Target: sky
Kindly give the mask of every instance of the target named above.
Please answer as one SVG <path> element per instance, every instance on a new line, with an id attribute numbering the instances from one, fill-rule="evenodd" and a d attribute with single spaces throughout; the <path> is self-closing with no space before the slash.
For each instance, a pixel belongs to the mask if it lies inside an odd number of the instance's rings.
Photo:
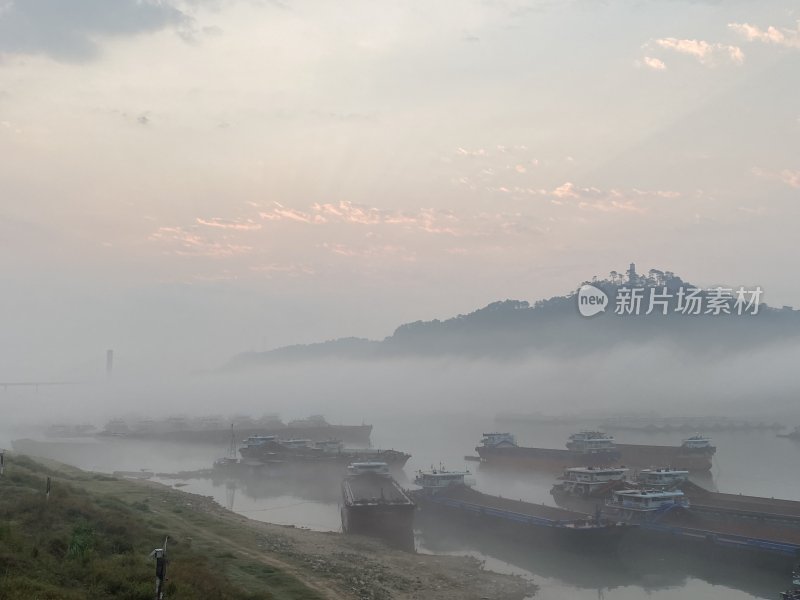
<path id="1" fill-rule="evenodd" d="M 581 281 L 628 267 L 668 269 L 697 284 L 760 285 L 769 305 L 800 305 L 800 280 L 791 270 L 800 211 L 800 9 L 789 1 L 571 0 L 318 1 L 314 0 L 0 0 L 0 381 L 81 377 L 102 372 L 107 347 L 115 350 L 117 368 L 127 372 L 192 371 L 217 367 L 238 352 L 350 336 L 382 339 L 403 322 L 449 317 L 503 298 L 534 300 L 574 290 Z"/>

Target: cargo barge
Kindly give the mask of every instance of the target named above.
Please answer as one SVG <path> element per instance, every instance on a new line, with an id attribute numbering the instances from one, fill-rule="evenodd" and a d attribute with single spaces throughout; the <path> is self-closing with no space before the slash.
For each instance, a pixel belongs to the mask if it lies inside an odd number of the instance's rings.
<path id="1" fill-rule="evenodd" d="M 527 538 L 567 544 L 571 547 L 586 549 L 595 546 L 607 548 L 613 546 L 633 526 L 604 518 L 600 514 L 590 515 L 558 508 L 485 494 L 471 488 L 466 479 L 468 472 L 454 472 L 443 470 L 420 471 L 414 482 L 422 488 L 414 492 L 413 497 L 423 510 L 458 519 L 464 519 L 473 524 L 478 523 L 497 529 L 505 529 L 511 534 Z"/>
<path id="2" fill-rule="evenodd" d="M 650 467 L 654 465 L 667 465 L 695 472 L 709 471 L 712 467 L 712 459 L 716 451 L 709 438 L 700 435 L 696 435 L 683 440 L 680 446 L 665 446 L 634 444 L 615 444 L 619 451 L 621 463 L 631 467 Z"/>
<path id="3" fill-rule="evenodd" d="M 689 503 L 691 513 L 718 521 L 735 522 L 751 522 L 800 529 L 800 501 L 759 497 L 710 491 L 689 480 L 689 471 L 666 468 L 644 469 L 627 478 L 627 468 L 572 467 L 567 469 L 551 489 L 551 494 L 559 506 L 575 510 L 590 510 L 599 503 L 611 499 L 614 492 L 627 490 L 680 491 Z"/>
<path id="4" fill-rule="evenodd" d="M 681 484 L 681 489 L 691 502 L 693 512 L 703 514 L 711 518 L 728 521 L 737 520 L 748 521 L 796 529 L 800 530 L 800 501 L 759 497 L 710 491 L 690 481 Z"/>
<path id="5" fill-rule="evenodd" d="M 410 457 L 410 454 L 391 449 L 368 449 L 345 448 L 339 440 L 329 440 L 318 442 L 307 439 L 297 439 L 281 440 L 274 436 L 256 435 L 247 438 L 239 450 L 243 462 L 251 464 L 256 463 L 274 463 L 327 465 L 334 465 L 344 469 L 353 462 L 378 462 L 385 463 L 392 469 L 401 470 Z"/>
<path id="6" fill-rule="evenodd" d="M 571 435 L 566 449 L 535 448 L 518 446 L 513 434 L 495 432 L 484 433 L 480 444 L 475 449 L 483 463 L 493 465 L 553 470 L 575 465 L 606 466 L 619 463 L 620 453 L 615 446 L 613 437 L 597 432 L 583 432 Z"/>
<path id="7" fill-rule="evenodd" d="M 578 465 L 598 467 L 608 467 L 621 464 L 627 467 L 650 467 L 654 465 L 670 465 L 694 472 L 705 472 L 711 469 L 713 456 L 716 451 L 709 438 L 697 435 L 684 440 L 680 446 L 664 446 L 617 444 L 613 436 L 598 431 L 583 431 L 570 436 L 565 449 L 536 448 L 518 446 L 514 436 L 509 433 L 485 433 L 476 450 L 482 462 L 489 464 L 548 470 L 557 470 Z"/>
<path id="8" fill-rule="evenodd" d="M 342 482 L 342 494 L 343 504 L 341 509 L 342 529 L 344 533 L 376 536 L 402 547 L 413 550 L 413 525 L 415 504 L 391 476 L 387 464 L 380 462 L 351 463 L 348 467 L 348 475 Z"/>
<path id="9" fill-rule="evenodd" d="M 228 440 L 232 422 L 240 434 L 247 436 L 260 435 L 274 436 L 285 439 L 303 438 L 316 440 L 337 439 L 347 443 L 369 446 L 372 425 L 338 425 L 330 424 L 320 415 L 315 415 L 306 419 L 292 421 L 286 424 L 275 418 L 256 420 L 246 417 L 234 417 L 231 422 L 219 417 L 210 417 L 190 420 L 176 417 L 159 421 L 150 420 L 128 421 L 121 419 L 112 420 L 96 435 L 103 437 L 117 437 L 185 443 L 222 445 Z"/>
<path id="10" fill-rule="evenodd" d="M 605 511 L 624 521 L 638 524 L 642 534 L 651 535 L 656 539 L 705 544 L 709 546 L 742 551 L 768 553 L 792 557 L 800 555 L 800 529 L 789 528 L 779 523 L 768 523 L 762 520 L 718 519 L 695 507 L 681 490 L 626 489 L 613 491 L 611 499 L 606 501 Z"/>

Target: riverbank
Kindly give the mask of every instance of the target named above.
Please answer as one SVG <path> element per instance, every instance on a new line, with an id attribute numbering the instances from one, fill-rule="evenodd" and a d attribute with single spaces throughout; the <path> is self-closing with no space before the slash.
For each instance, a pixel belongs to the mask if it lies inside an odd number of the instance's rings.
<path id="1" fill-rule="evenodd" d="M 371 538 L 317 532 L 253 521 L 225 509 L 208 497 L 185 493 L 153 482 L 118 479 L 87 472 L 53 462 L 12 455 L 6 457 L 6 474 L 0 478 L 0 567 L 5 572 L 4 587 L 10 598 L 84 598 L 88 594 L 123 597 L 112 590 L 125 590 L 124 598 L 151 598 L 154 569 L 146 554 L 170 535 L 169 599 L 206 597 L 291 600 L 481 600 L 519 600 L 533 595 L 533 586 L 525 580 L 484 570 L 478 560 L 460 557 L 420 555 L 391 549 Z M 45 499 L 45 478 L 53 480 L 50 500 Z"/>

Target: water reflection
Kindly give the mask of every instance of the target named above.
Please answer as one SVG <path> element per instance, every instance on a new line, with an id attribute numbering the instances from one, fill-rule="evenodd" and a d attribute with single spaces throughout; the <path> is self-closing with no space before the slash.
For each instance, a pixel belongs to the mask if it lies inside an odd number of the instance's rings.
<path id="1" fill-rule="evenodd" d="M 775 591 L 785 585 L 786 574 L 792 563 L 782 558 L 755 565 L 740 555 L 727 554 L 724 560 L 711 559 L 698 552 L 649 546 L 634 540 L 622 542 L 616 550 L 591 555 L 537 543 L 533 540 L 522 542 L 475 527 L 465 527 L 428 515 L 423 511 L 417 517 L 419 551 L 441 554 L 473 554 L 516 573 L 530 575 L 540 584 L 545 583 L 552 595 L 539 595 L 540 598 L 561 598 L 556 592 L 571 589 L 582 591 L 580 595 L 562 596 L 572 598 L 604 597 L 608 599 L 637 598 L 659 591 L 672 591 L 664 598 L 723 599 L 742 597 L 775 598 Z M 727 595 L 737 590 L 739 595 Z"/>

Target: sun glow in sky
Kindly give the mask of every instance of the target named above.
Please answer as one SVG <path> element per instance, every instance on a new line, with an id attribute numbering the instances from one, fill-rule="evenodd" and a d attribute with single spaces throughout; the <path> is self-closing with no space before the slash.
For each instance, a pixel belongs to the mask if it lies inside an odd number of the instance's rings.
<path id="1" fill-rule="evenodd" d="M 629 264 L 672 270 L 699 284 L 762 285 L 768 304 L 800 304 L 800 280 L 789 271 L 800 210 L 800 78 L 800 16 L 793 1 L 737 2 L 442 0 L 434 2 L 200 0 L 145 2 L 132 0 L 0 0 L 0 265 L 2 269 L 0 379 L 80 374 L 111 346 L 131 365 L 188 369 L 216 366 L 238 351 L 351 335 L 381 338 L 402 322 L 451 316 L 506 297 L 533 300 L 573 289 L 583 280 Z"/>

